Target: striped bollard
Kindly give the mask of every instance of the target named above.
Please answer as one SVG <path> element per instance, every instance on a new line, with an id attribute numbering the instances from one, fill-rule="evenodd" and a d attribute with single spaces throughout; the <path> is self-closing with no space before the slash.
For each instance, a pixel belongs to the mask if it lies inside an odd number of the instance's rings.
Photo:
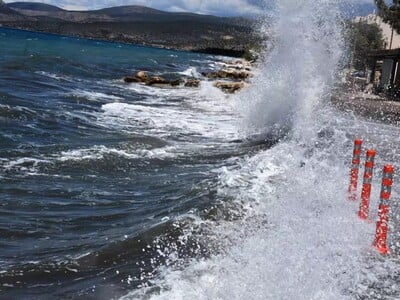
<path id="1" fill-rule="evenodd" d="M 371 185 L 373 174 L 374 160 L 376 153 L 376 151 L 369 149 L 367 152 L 366 156 L 365 169 L 363 180 L 363 185 L 362 189 L 360 206 L 359 210 L 358 215 L 361 219 L 366 220 L 368 219 L 369 209 L 371 190 Z"/>
<path id="2" fill-rule="evenodd" d="M 359 170 L 361 151 L 362 143 L 363 143 L 361 139 L 356 139 L 354 142 L 354 146 L 352 163 L 350 175 L 350 183 L 348 192 L 349 196 L 349 200 L 351 200 L 356 201 L 357 199 L 357 194 L 356 196 Z"/>
<path id="3" fill-rule="evenodd" d="M 382 185 L 380 198 L 379 213 L 379 219 L 376 226 L 376 233 L 375 240 L 373 244 L 378 251 L 383 255 L 388 254 L 389 251 L 387 243 L 387 239 L 389 220 L 389 201 L 391 194 L 391 190 L 393 182 L 394 168 L 392 165 L 385 165 L 383 172 Z"/>

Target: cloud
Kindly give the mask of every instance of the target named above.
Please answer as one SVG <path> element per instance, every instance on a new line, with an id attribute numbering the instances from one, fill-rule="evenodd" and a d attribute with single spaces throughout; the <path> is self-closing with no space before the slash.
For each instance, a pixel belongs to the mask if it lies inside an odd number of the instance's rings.
<path id="1" fill-rule="evenodd" d="M 203 14 L 211 14 L 223 16 L 242 15 L 257 14 L 261 12 L 261 4 L 263 0 L 193 0 L 100 0 L 96 1 L 90 0 L 80 0 L 78 5 L 76 0 L 30 0 L 24 2 L 37 2 L 55 5 L 67 9 L 75 8 L 80 10 L 87 9 L 98 9 L 106 7 L 125 5 L 141 5 L 163 10 L 170 11 L 191 12 Z M 12 2 L 15 0 L 8 0 L 4 2 Z"/>
<path id="2" fill-rule="evenodd" d="M 78 1 L 74 0 L 25 0 L 25 2 L 37 2 L 55 5 L 65 9 L 76 10 L 87 10 L 98 9 L 106 7 L 126 5 L 142 5 L 166 11 L 179 12 L 191 12 L 203 14 L 209 14 L 223 16 L 248 15 L 257 14 L 261 13 L 266 7 L 270 6 L 277 0 L 82 0 Z M 351 4 L 352 6 L 369 5 L 372 7 L 374 4 L 374 0 L 346 0 L 337 2 Z M 6 0 L 6 2 L 22 1 L 20 0 Z M 292 0 L 296 2 L 300 0 Z M 390 2 L 392 0 L 384 0 Z"/>

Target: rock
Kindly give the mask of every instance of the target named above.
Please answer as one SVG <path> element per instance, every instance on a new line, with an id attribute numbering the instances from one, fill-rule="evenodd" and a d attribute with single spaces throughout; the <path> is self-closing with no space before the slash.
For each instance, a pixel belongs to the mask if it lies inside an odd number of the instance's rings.
<path id="1" fill-rule="evenodd" d="M 192 78 L 193 79 L 189 79 L 185 82 L 184 86 L 187 87 L 199 87 L 200 85 L 200 80 Z"/>
<path id="2" fill-rule="evenodd" d="M 245 60 L 237 60 L 237 61 L 226 63 L 223 64 L 225 70 L 226 69 L 233 69 L 240 70 L 251 71 L 251 67 L 252 67 L 251 63 Z"/>
<path id="3" fill-rule="evenodd" d="M 250 73 L 246 71 L 244 71 L 233 69 L 229 69 L 225 70 L 221 70 L 216 72 L 204 73 L 202 75 L 208 78 L 214 79 L 221 78 L 241 79 L 248 79 L 246 78 L 250 77 Z"/>
<path id="4" fill-rule="evenodd" d="M 173 87 L 178 86 L 182 83 L 182 79 L 178 79 L 170 81 L 167 80 L 162 77 L 158 76 L 154 76 L 147 80 L 145 84 L 151 86 L 164 86 L 168 85 Z"/>
<path id="5" fill-rule="evenodd" d="M 145 71 L 140 71 L 134 76 L 136 77 L 131 76 L 127 76 L 123 78 L 124 82 L 129 83 L 133 83 L 146 82 L 150 79 Z"/>
<path id="6" fill-rule="evenodd" d="M 158 76 L 154 76 L 146 80 L 146 85 L 150 85 L 149 86 L 157 84 L 157 85 L 161 84 L 159 85 L 165 85 L 170 83 L 165 79 L 162 77 Z"/>
<path id="7" fill-rule="evenodd" d="M 172 86 L 178 86 L 183 82 L 182 79 L 177 79 L 170 82 L 171 87 Z"/>
<path id="8" fill-rule="evenodd" d="M 229 69 L 231 70 L 226 70 L 227 76 L 228 78 L 239 79 L 248 79 L 246 78 L 250 77 L 250 73 L 245 71 L 235 70 Z"/>
<path id="9" fill-rule="evenodd" d="M 218 81 L 214 83 L 214 86 L 222 90 L 227 93 L 234 93 L 240 90 L 246 86 L 244 82 L 234 82 L 222 81 Z"/>
<path id="10" fill-rule="evenodd" d="M 152 86 L 158 86 L 162 87 L 169 86 L 175 87 L 178 86 L 184 82 L 181 78 L 179 78 L 175 80 L 168 80 L 160 76 L 151 76 L 151 77 L 144 71 L 141 71 L 137 72 L 136 76 L 127 76 L 123 78 L 124 82 L 129 83 L 144 83 L 145 85 Z M 196 79 L 191 79 L 186 82 L 185 86 L 198 87 L 200 83 L 200 81 Z"/>
<path id="11" fill-rule="evenodd" d="M 144 82 L 148 80 L 149 78 L 146 72 L 144 71 L 139 71 L 138 73 L 137 71 L 136 78 L 138 79 L 142 82 Z"/>
<path id="12" fill-rule="evenodd" d="M 123 78 L 124 82 L 129 83 L 134 83 L 141 82 L 137 77 L 127 76 Z"/>

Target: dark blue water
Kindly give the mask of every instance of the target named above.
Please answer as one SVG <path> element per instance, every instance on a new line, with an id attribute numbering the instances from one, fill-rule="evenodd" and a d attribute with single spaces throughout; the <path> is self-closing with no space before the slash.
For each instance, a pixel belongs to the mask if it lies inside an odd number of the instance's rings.
<path id="1" fill-rule="evenodd" d="M 157 255 L 157 250 L 150 247 L 156 239 L 169 243 L 178 240 L 183 230 L 172 225 L 178 218 L 183 227 L 191 221 L 183 216 L 189 213 L 212 219 L 225 218 L 217 208 L 223 199 L 216 197 L 215 183 L 218 175 L 212 170 L 227 163 L 233 157 L 246 153 L 246 147 L 239 147 L 229 122 L 234 117 L 220 108 L 208 110 L 202 104 L 210 93 L 207 89 L 164 89 L 125 84 L 120 78 L 144 70 L 171 78 L 185 77 L 181 72 L 205 71 L 214 67 L 218 58 L 198 54 L 79 39 L 5 29 L 0 30 L 0 299 L 51 299 L 60 298 L 109 299 L 123 294 L 146 281 L 141 274 L 154 272 L 155 266 L 164 263 Z M 207 255 L 209 249 L 195 241 L 178 247 L 182 256 Z"/>

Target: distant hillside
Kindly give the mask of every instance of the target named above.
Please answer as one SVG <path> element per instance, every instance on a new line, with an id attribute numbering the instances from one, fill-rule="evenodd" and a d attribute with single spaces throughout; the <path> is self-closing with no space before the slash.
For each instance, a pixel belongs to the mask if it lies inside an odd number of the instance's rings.
<path id="1" fill-rule="evenodd" d="M 79 22 L 84 23 L 88 22 L 101 21 L 112 21 L 112 18 L 104 15 L 97 14 L 93 14 L 90 12 L 72 11 L 68 11 L 63 9 L 56 6 L 41 3 L 31 2 L 14 2 L 9 4 L 8 2 L 7 7 L 25 16 L 32 17 L 36 18 L 41 21 L 58 21 Z"/>
<path id="2" fill-rule="evenodd" d="M 91 11 L 91 13 L 97 13 L 104 14 L 115 17 L 125 17 L 131 15 L 161 15 L 170 14 L 167 12 L 165 12 L 147 7 L 134 5 L 130 5 L 132 6 L 122 6 L 106 8 L 94 11 Z"/>
<path id="3" fill-rule="evenodd" d="M 88 13 L 93 14 L 101 14 L 106 15 L 110 17 L 115 21 L 123 22 L 124 21 L 129 21 L 148 20 L 157 21 L 172 22 L 180 20 L 191 20 L 195 19 L 201 21 L 199 20 L 210 22 L 217 20 L 218 21 L 222 21 L 225 19 L 229 20 L 233 18 L 224 18 L 208 15 L 203 15 L 191 13 L 175 13 L 162 11 L 147 7 L 134 5 L 129 6 L 122 6 L 107 8 L 95 11 L 88 11 Z"/>
<path id="4" fill-rule="evenodd" d="M 258 43 L 259 37 L 254 34 L 252 30 L 255 21 L 239 17 L 233 18 L 227 18 L 189 13 L 178 13 L 166 12 L 142 6 L 120 6 L 91 11 L 70 11 L 54 6 L 41 3 L 25 2 L 17 2 L 5 4 L 0 0 L 0 6 L 8 15 L 0 12 L 0 25 L 16 28 L 74 36 L 98 39 L 177 49 L 240 56 L 250 47 Z"/>
<path id="5" fill-rule="evenodd" d="M 7 4 L 8 7 L 15 10 L 16 9 L 26 10 L 37 11 L 44 11 L 51 12 L 64 11 L 64 10 L 56 6 L 51 5 L 42 3 L 24 2 L 15 2 Z"/>
<path id="6" fill-rule="evenodd" d="M 8 7 L 2 0 L 0 0 L 0 14 L 4 14 L 11 15 L 17 13 L 14 11 L 9 8 Z"/>
<path id="7" fill-rule="evenodd" d="M 23 20 L 25 19 L 24 16 L 23 16 L 17 12 L 11 9 L 1 0 L 0 1 L 0 23 L 3 21 L 14 21 Z"/>
<path id="8" fill-rule="evenodd" d="M 41 3 L 31 2 L 16 2 L 7 4 L 7 7 L 16 11 L 23 15 L 33 17 L 45 17 L 53 19 L 59 19 L 64 21 L 79 22 L 83 23 L 100 21 L 119 22 L 151 21 L 154 22 L 171 22 L 195 19 L 199 21 L 210 22 L 218 22 L 225 21 L 230 22 L 232 18 L 222 18 L 213 16 L 190 13 L 174 13 L 157 10 L 147 7 L 134 5 L 128 6 L 122 6 L 106 8 L 92 11 L 68 11 L 55 6 Z"/>

